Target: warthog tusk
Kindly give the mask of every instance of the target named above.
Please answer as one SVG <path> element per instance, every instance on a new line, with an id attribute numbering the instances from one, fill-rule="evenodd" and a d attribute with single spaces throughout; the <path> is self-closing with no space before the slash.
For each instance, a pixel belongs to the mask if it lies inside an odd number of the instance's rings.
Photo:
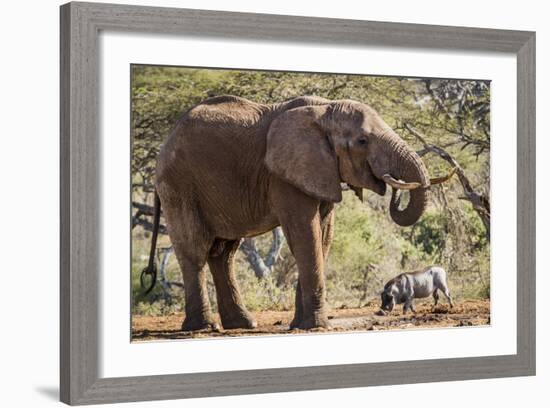
<path id="1" fill-rule="evenodd" d="M 435 185 L 443 183 L 447 181 L 456 173 L 457 169 L 455 166 L 447 175 L 442 177 L 438 177 L 430 179 L 430 185 Z"/>
<path id="2" fill-rule="evenodd" d="M 385 174 L 381 177 L 383 181 L 388 184 L 392 187 L 396 189 L 405 190 L 413 190 L 420 187 L 421 185 L 420 183 L 416 182 L 403 182 L 405 181 L 395 179 L 394 177 L 389 174 Z"/>

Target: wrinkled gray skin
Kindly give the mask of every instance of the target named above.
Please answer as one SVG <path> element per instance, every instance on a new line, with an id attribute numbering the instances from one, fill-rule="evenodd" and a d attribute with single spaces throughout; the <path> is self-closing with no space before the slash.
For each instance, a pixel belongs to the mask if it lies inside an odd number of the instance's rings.
<path id="1" fill-rule="evenodd" d="M 256 236 L 281 225 L 299 271 L 295 312 L 291 327 L 306 329 L 329 326 L 325 305 L 324 266 L 332 240 L 334 204 L 342 200 L 341 181 L 353 186 L 355 190 L 367 189 L 384 196 L 387 183 L 394 189 L 389 214 L 397 224 L 404 226 L 414 224 L 425 210 L 431 181 L 422 159 L 382 119 L 372 108 L 360 102 L 349 100 L 333 101 L 322 98 L 303 96 L 279 104 L 265 105 L 232 96 L 220 96 L 203 101 L 183 114 L 161 149 L 157 162 L 155 184 L 159 205 L 155 212 L 162 206 L 169 233 L 184 279 L 186 316 L 182 328 L 186 330 L 215 329 L 207 294 L 204 268 L 207 263 L 214 279 L 220 316 L 224 328 L 252 328 L 257 324 L 245 308 L 235 277 L 233 260 L 242 238 Z M 404 208 L 399 208 L 399 188 L 410 189 L 410 200 Z M 155 238 L 153 236 L 150 262 L 144 273 L 153 274 Z"/>
<path id="2" fill-rule="evenodd" d="M 399 275 L 387 282 L 381 295 L 382 303 L 381 309 L 385 312 L 391 312 L 396 304 L 404 304 L 403 309 L 403 313 L 407 313 L 409 309 L 413 312 L 416 312 L 413 305 L 413 299 L 418 298 L 425 298 L 432 295 L 437 306 L 439 298 L 438 290 L 444 293 L 451 307 L 453 307 L 453 302 L 447 284 L 445 269 L 436 266 L 432 266 L 423 270 L 409 273 L 404 273 Z"/>

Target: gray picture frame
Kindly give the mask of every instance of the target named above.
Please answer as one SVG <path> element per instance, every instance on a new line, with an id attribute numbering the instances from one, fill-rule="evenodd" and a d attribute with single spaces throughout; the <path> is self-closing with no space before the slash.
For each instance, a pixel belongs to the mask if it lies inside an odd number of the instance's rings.
<path id="1" fill-rule="evenodd" d="M 61 177 L 60 208 L 61 226 L 60 389 L 61 401 L 72 405 L 307 390 L 534 375 L 535 371 L 535 32 L 333 19 L 90 3 L 69 3 L 61 7 L 61 97 L 60 120 Z M 99 73 L 98 36 L 101 30 L 223 38 L 364 46 L 369 45 L 514 53 L 517 58 L 517 351 L 515 355 L 307 367 L 114 378 L 99 378 L 98 322 L 99 280 L 101 231 L 99 225 L 99 165 L 101 161 L 99 145 Z"/>

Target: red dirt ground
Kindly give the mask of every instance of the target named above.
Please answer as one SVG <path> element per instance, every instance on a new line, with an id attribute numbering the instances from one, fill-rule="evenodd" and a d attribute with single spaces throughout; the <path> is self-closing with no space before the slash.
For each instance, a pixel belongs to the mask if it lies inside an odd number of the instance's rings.
<path id="1" fill-rule="evenodd" d="M 318 329 L 308 332 L 334 332 L 431 328 L 473 326 L 490 325 L 490 300 L 465 300 L 456 303 L 454 308 L 450 309 L 447 305 L 439 305 L 435 307 L 430 302 L 416 303 L 417 313 L 410 313 L 403 315 L 400 307 L 388 315 L 380 316 L 375 314 L 379 309 L 378 304 L 372 303 L 361 308 L 351 309 L 334 309 L 329 311 L 329 317 L 332 325 L 332 329 Z M 213 337 L 255 336 L 262 335 L 275 335 L 299 333 L 309 333 L 301 330 L 289 330 L 288 326 L 293 314 L 293 311 L 267 311 L 252 313 L 259 324 L 256 329 L 243 329 L 195 332 L 187 332 L 181 331 L 181 324 L 184 318 L 184 314 L 175 314 L 164 316 L 132 316 L 132 341 L 145 341 Z"/>

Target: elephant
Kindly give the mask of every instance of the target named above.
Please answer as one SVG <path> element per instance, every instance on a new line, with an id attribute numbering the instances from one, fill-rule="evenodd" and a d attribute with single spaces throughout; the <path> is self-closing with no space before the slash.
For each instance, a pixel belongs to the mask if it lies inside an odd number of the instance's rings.
<path id="1" fill-rule="evenodd" d="M 224 329 L 256 327 L 256 322 L 244 305 L 235 276 L 233 260 L 242 238 L 256 236 L 281 226 L 298 269 L 294 316 L 289 328 L 310 329 L 328 327 L 324 270 L 333 235 L 335 204 L 342 200 L 342 183 L 346 183 L 356 191 L 369 190 L 384 196 L 387 184 L 393 188 L 389 212 L 394 222 L 401 226 L 412 225 L 422 216 L 427 204 L 428 190 L 432 184 L 446 181 L 444 177 L 431 180 L 424 163 L 412 148 L 368 105 L 354 100 L 330 100 L 313 96 L 302 96 L 277 104 L 260 104 L 240 97 L 227 95 L 208 98 L 182 114 L 158 153 L 155 176 L 155 196 L 153 233 L 149 263 L 140 277 L 151 276 L 150 291 L 157 277 L 154 257 L 161 206 L 184 281 L 185 313 L 182 331 L 215 330 L 219 328 L 212 315 L 206 289 L 204 266 L 208 264 L 214 282 L 220 320 Z M 410 190 L 409 204 L 400 209 L 400 190 Z"/>

